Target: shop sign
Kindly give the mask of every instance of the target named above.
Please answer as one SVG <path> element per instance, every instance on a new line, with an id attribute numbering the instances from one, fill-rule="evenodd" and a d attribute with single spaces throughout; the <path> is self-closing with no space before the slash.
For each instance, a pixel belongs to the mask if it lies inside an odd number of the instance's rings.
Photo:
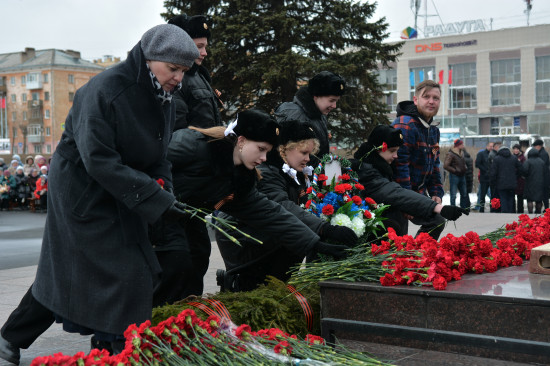
<path id="1" fill-rule="evenodd" d="M 426 26 L 424 33 L 424 37 L 431 37 L 466 33 L 482 31 L 486 31 L 484 23 L 482 19 L 477 20 L 467 20 L 467 21 L 443 24 L 432 26 Z"/>

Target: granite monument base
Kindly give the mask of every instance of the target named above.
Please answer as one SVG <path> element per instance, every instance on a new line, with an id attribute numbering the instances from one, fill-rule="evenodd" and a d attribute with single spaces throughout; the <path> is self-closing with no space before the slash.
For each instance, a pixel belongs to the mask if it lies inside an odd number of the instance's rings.
<path id="1" fill-rule="evenodd" d="M 550 276 L 528 273 L 528 262 L 521 266 L 502 269 L 494 273 L 465 275 L 461 281 L 451 281 L 445 291 L 437 291 L 430 287 L 423 288 L 407 286 L 384 287 L 377 283 L 357 283 L 338 281 L 326 281 L 321 283 L 321 324 L 323 336 L 331 342 L 336 338 L 357 341 L 394 345 L 526 363 L 550 364 Z"/>

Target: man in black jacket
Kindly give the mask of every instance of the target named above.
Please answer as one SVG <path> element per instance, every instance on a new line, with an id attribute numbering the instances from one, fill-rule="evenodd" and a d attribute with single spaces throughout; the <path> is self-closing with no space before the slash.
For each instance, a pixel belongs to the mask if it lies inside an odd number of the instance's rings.
<path id="1" fill-rule="evenodd" d="M 485 149 L 478 152 L 475 163 L 475 167 L 479 169 L 479 178 L 478 199 L 477 206 L 480 213 L 484 212 L 485 202 L 485 197 L 487 196 L 490 184 L 489 168 L 489 164 L 488 160 L 490 152 L 493 150 L 493 142 L 488 142 Z"/>
<path id="2" fill-rule="evenodd" d="M 538 139 L 533 142 L 532 147 L 539 151 L 539 156 L 545 164 L 544 177 L 546 182 L 550 181 L 550 160 L 549 156 L 547 152 L 543 147 L 544 143 L 542 139 Z M 545 185 L 543 203 L 545 211 L 549 206 L 550 187 L 547 185 Z"/>
<path id="3" fill-rule="evenodd" d="M 188 33 L 196 45 L 200 54 L 191 69 L 185 73 L 182 83 L 182 87 L 180 91 L 175 94 L 176 110 L 176 125 L 175 130 L 182 128 L 186 128 L 191 125 L 198 127 L 205 128 L 223 125 L 219 109 L 222 105 L 216 93 L 210 85 L 211 81 L 209 72 L 203 64 L 204 59 L 207 55 L 206 49 L 211 33 L 206 17 L 202 15 L 190 16 L 182 14 L 170 19 L 167 23 L 176 25 Z"/>

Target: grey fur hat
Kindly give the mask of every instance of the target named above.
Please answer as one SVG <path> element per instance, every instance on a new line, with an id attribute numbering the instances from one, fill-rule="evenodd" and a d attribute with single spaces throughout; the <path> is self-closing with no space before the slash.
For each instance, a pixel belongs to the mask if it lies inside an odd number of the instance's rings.
<path id="1" fill-rule="evenodd" d="M 147 60 L 167 62 L 188 67 L 192 67 L 195 61 L 199 56 L 199 52 L 194 42 L 187 33 L 177 26 L 169 24 L 162 24 L 154 27 L 145 32 L 141 39 L 141 48 Z"/>

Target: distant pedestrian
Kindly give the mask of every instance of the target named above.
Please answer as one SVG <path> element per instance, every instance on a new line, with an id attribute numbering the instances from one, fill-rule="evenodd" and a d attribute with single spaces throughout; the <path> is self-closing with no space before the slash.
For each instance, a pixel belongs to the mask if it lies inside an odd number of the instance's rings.
<path id="1" fill-rule="evenodd" d="M 465 176 L 466 180 L 466 189 L 467 193 L 463 201 L 463 197 L 461 195 L 460 207 L 470 207 L 471 203 L 469 195 L 473 192 L 473 184 L 474 162 L 471 156 L 465 148 L 463 150 L 464 158 L 466 165 L 466 172 Z"/>
<path id="2" fill-rule="evenodd" d="M 525 179 L 523 176 L 519 175 L 517 179 L 517 185 L 515 190 L 516 200 L 516 213 L 522 214 L 524 211 L 524 195 Z M 514 155 L 522 165 L 527 160 L 521 149 L 521 147 L 519 144 L 515 144 L 512 149 Z"/>
<path id="3" fill-rule="evenodd" d="M 479 177 L 478 198 L 477 205 L 479 212 L 484 212 L 485 204 L 485 198 L 488 193 L 490 185 L 489 166 L 489 160 L 488 160 L 490 153 L 493 149 L 493 142 L 488 142 L 485 149 L 479 151 L 476 157 L 475 163 L 475 167 L 479 169 Z"/>
<path id="4" fill-rule="evenodd" d="M 538 139 L 533 142 L 532 147 L 539 151 L 539 156 L 543 161 L 546 167 L 543 169 L 545 176 L 545 181 L 550 183 L 550 159 L 547 151 L 543 148 L 544 143 L 542 139 Z M 544 192 L 543 203 L 545 211 L 549 206 L 550 188 L 547 183 L 544 188 Z"/>
<path id="5" fill-rule="evenodd" d="M 521 175 L 525 178 L 525 183 L 524 196 L 527 201 L 528 212 L 533 214 L 533 207 L 535 204 L 535 213 L 540 214 L 542 208 L 544 196 L 544 186 L 547 186 L 549 183 L 546 179 L 544 172 L 545 167 L 545 163 L 540 157 L 540 151 L 537 149 L 530 149 L 528 153 L 528 158 L 523 164 L 520 170 Z"/>
<path id="6" fill-rule="evenodd" d="M 462 204 L 466 202 L 465 197 L 467 194 L 466 177 L 465 177 L 467 169 L 463 151 L 464 147 L 464 142 L 460 139 L 456 139 L 454 142 L 454 146 L 450 149 L 445 158 L 444 165 L 444 169 L 449 172 L 450 184 L 450 204 L 454 206 L 456 203 L 456 198 L 457 190 L 459 191 L 461 199 L 460 200 L 462 208 L 468 208 L 469 206 L 462 206 Z"/>
<path id="7" fill-rule="evenodd" d="M 521 168 L 521 164 L 514 155 L 513 155 L 508 147 L 503 146 L 498 151 L 496 156 L 493 161 L 491 168 L 491 187 L 495 187 L 495 191 L 499 197 L 501 206 L 500 208 L 502 213 L 515 213 L 514 202 L 515 189 L 517 185 L 517 177 Z"/>
<path id="8" fill-rule="evenodd" d="M 488 162 L 489 172 L 491 172 L 492 166 L 495 158 L 502 144 L 503 143 L 499 141 L 495 141 L 493 144 L 493 149 L 489 154 L 488 158 Z M 491 199 L 496 199 L 494 198 L 500 199 L 499 193 L 496 187 L 491 182 L 490 187 L 490 195 Z M 501 207 L 497 208 L 494 208 L 491 204 L 490 211 L 491 212 L 501 212 Z"/>

